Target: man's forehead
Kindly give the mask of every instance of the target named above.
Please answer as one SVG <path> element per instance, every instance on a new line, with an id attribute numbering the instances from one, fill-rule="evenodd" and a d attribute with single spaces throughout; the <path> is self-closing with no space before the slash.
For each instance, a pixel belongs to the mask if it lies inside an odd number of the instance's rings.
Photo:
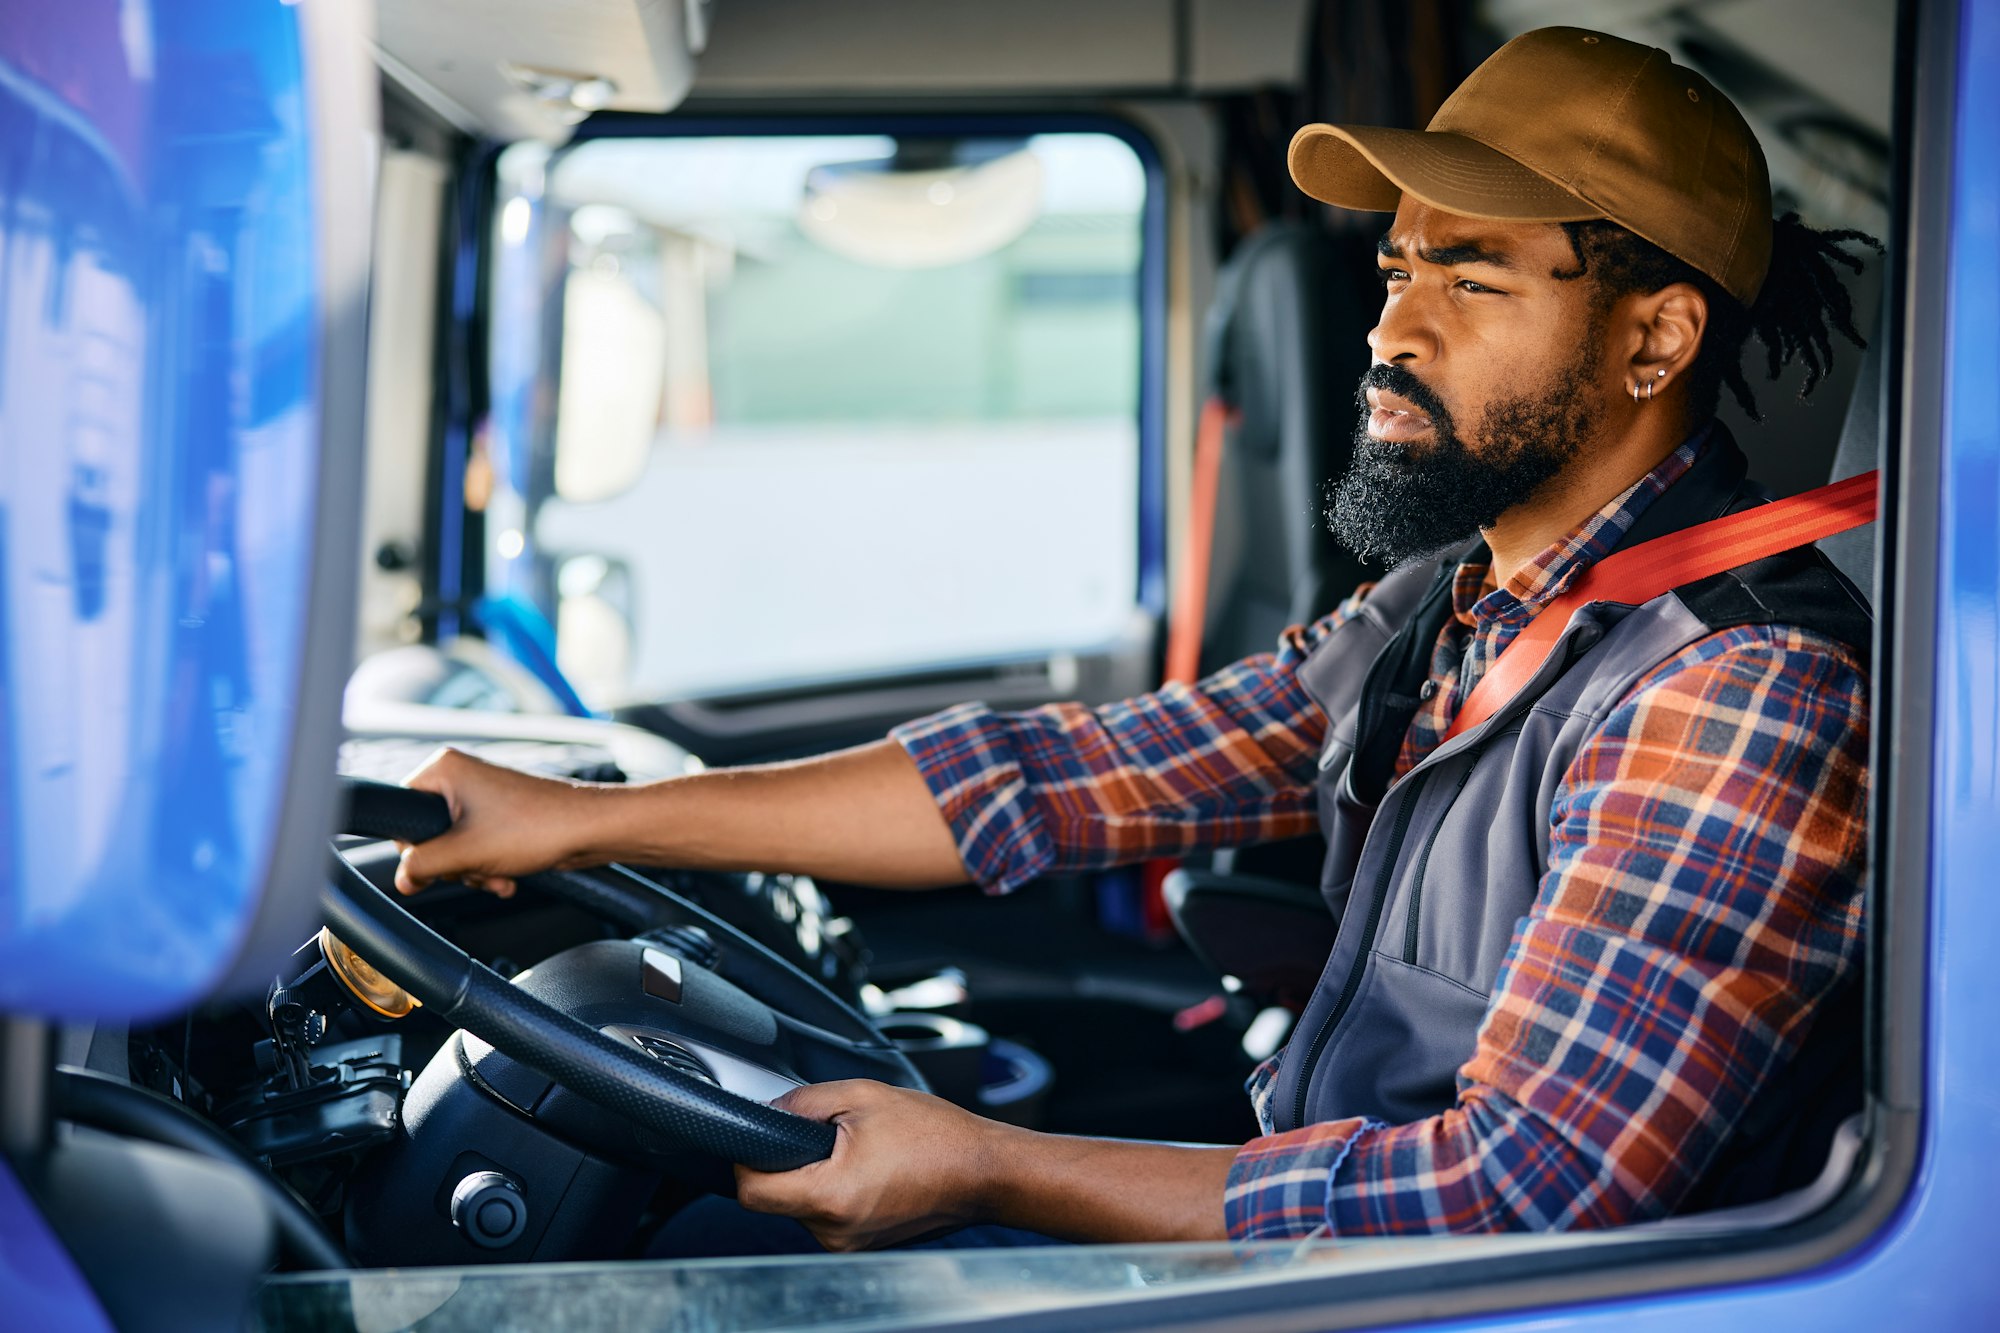
<path id="1" fill-rule="evenodd" d="M 1390 227 L 1377 241 L 1378 252 L 1389 258 L 1406 258 L 1413 255 L 1434 262 L 1507 261 L 1504 266 L 1517 266 L 1525 256 L 1540 257 L 1548 248 L 1566 246 L 1559 225 L 1545 222 L 1507 222 L 1467 217 L 1428 207 L 1400 210 Z"/>

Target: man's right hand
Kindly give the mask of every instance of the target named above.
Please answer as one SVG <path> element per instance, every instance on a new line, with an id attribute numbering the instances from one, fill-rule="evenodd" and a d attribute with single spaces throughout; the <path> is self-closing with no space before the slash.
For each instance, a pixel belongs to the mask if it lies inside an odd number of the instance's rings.
<path id="1" fill-rule="evenodd" d="M 395 885 L 402 894 L 414 894 L 435 880 L 460 880 L 505 898 L 514 894 L 517 877 L 555 867 L 565 868 L 591 863 L 585 817 L 597 792 L 589 785 L 550 779 L 489 763 L 458 750 L 443 747 L 408 778 L 404 785 L 445 797 L 454 823 L 447 833 L 421 844 L 403 844 Z"/>

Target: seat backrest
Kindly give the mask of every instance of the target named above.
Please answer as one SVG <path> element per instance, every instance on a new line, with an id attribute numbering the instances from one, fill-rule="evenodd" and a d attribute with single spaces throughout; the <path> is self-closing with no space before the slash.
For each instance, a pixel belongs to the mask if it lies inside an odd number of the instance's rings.
<path id="1" fill-rule="evenodd" d="M 1222 456 L 1201 663 L 1204 671 L 1273 646 L 1283 627 L 1321 615 L 1373 573 L 1332 539 L 1323 522 L 1321 497 L 1325 483 L 1345 470 L 1351 449 L 1354 387 L 1369 362 L 1365 339 L 1380 302 L 1367 281 L 1373 250 L 1362 236 L 1332 234 L 1297 222 L 1270 223 L 1245 242 L 1222 268 L 1208 326 L 1209 360 L 1215 391 L 1236 410 Z"/>
<path id="2" fill-rule="evenodd" d="M 1828 480 L 1841 480 L 1879 466 L 1887 389 L 1884 367 L 1888 357 L 1887 310 L 1867 348 L 1860 354 L 1855 383 Z M 1846 576 L 1875 602 L 1874 576 L 1878 525 L 1870 524 L 1821 541 L 1820 548 Z"/>

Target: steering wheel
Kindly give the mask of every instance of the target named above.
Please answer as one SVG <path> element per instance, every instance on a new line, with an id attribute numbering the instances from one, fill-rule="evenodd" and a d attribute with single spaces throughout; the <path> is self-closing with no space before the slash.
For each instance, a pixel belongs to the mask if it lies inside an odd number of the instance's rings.
<path id="1" fill-rule="evenodd" d="M 692 1152 L 766 1171 L 791 1170 L 830 1155 L 835 1129 L 728 1090 L 652 1053 L 642 1044 L 594 1026 L 523 987 L 530 973 L 511 983 L 416 919 L 399 900 L 371 882 L 338 846 L 321 904 L 328 924 L 344 942 L 438 1016 L 581 1099 L 646 1132 L 666 1150 Z M 812 977 L 724 921 L 663 886 L 616 866 L 590 872 L 549 872 L 521 878 L 522 887 L 572 903 L 635 933 L 673 927 L 704 932 L 715 948 L 686 950 L 672 960 L 676 1004 L 683 983 L 726 998 L 728 1022 L 741 1025 L 748 1005 L 759 1023 L 782 1025 L 787 1041 L 823 1077 L 865 1077 L 927 1091 L 922 1076 L 868 1019 Z M 439 836 L 451 826 L 448 804 L 434 793 L 345 778 L 343 833 L 415 843 Z M 655 967 L 655 949 L 635 950 L 632 982 L 639 983 L 638 951 Z M 797 1082 L 787 1073 L 775 1074 L 783 1084 Z"/>

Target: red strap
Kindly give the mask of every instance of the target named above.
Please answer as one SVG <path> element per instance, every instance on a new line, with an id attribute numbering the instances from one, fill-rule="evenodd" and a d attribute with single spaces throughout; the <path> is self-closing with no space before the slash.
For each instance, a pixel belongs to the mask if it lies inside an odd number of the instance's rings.
<path id="1" fill-rule="evenodd" d="M 1168 681 L 1193 682 L 1198 672 L 1204 626 L 1220 472 L 1225 430 L 1235 414 L 1220 397 L 1210 397 L 1202 407 L 1197 429 L 1190 504 L 1187 555 L 1170 622 L 1165 676 Z"/>
<path id="2" fill-rule="evenodd" d="M 1567 590 L 1547 604 L 1510 644 L 1470 693 L 1444 736 L 1446 741 L 1483 723 L 1502 709 L 1536 674 L 1547 660 L 1575 611 L 1590 603 L 1641 605 L 1673 589 L 1760 559 L 1805 545 L 1873 521 L 1877 515 L 1878 472 L 1872 471 L 1805 493 L 1687 528 L 1616 552 L 1584 571 Z"/>
<path id="3" fill-rule="evenodd" d="M 1192 683 L 1198 675 L 1204 630 L 1220 472 L 1227 427 L 1238 415 L 1218 396 L 1205 400 L 1198 420 L 1190 500 L 1187 554 L 1168 627 L 1165 680 Z M 1167 875 L 1181 866 L 1177 858 L 1156 858 L 1141 864 L 1141 915 L 1149 939 L 1172 938 L 1172 918 L 1165 904 L 1163 884 Z"/>

